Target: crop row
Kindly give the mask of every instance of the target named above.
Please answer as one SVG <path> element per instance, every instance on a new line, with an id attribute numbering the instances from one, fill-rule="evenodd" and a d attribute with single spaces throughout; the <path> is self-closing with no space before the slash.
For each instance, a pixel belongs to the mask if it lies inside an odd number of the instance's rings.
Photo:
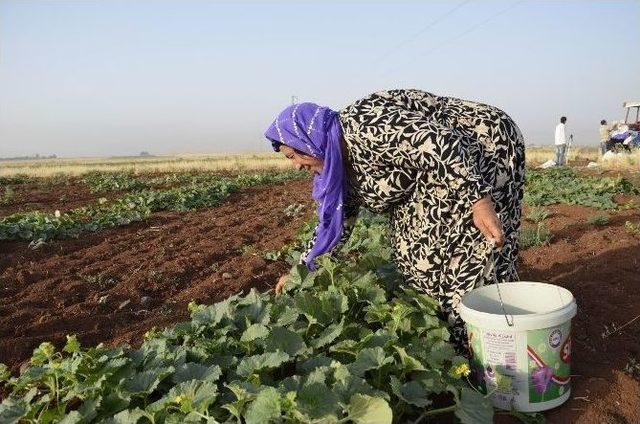
<path id="1" fill-rule="evenodd" d="M 334 423 L 389 424 L 393 422 L 417 422 L 442 413 L 453 413 L 461 423 L 492 423 L 493 410 L 484 396 L 467 387 L 468 362 L 453 351 L 445 323 L 438 319 L 435 300 L 398 285 L 398 276 L 389 264 L 389 252 L 384 223 L 364 217 L 357 226 L 343 259 L 324 258 L 319 272 L 309 274 L 303 266 L 294 267 L 285 293 L 278 297 L 253 291 L 209 306 L 190 304 L 191 320 L 162 331 L 149 331 L 140 349 L 95 347 L 83 349 L 72 335 L 60 352 L 49 343 L 40 344 L 20 376 L 13 377 L 0 365 L 0 378 L 8 395 L 0 406 L 0 422 L 76 423 L 85 422 L 124 423 Z"/>
<path id="2" fill-rule="evenodd" d="M 640 190 L 628 179 L 621 177 L 593 177 L 581 176 L 574 170 L 570 168 L 560 168 L 547 170 L 527 170 L 526 179 L 526 186 L 524 198 L 526 203 L 533 205 L 565 204 L 589 206 L 601 209 L 612 209 L 618 207 L 612 197 L 617 194 L 639 194 Z"/>
<path id="3" fill-rule="evenodd" d="M 91 191 L 95 193 L 101 192 L 118 191 L 134 191 L 163 186 L 175 186 L 201 184 L 210 184 L 226 178 L 218 173 L 189 172 L 173 173 L 153 177 L 142 175 L 138 175 L 128 172 L 93 172 L 86 175 L 82 178 L 82 182 L 88 185 Z"/>
<path id="4" fill-rule="evenodd" d="M 35 246 L 52 239 L 75 237 L 85 231 L 90 231 L 127 224 L 145 219 L 153 212 L 166 210 L 179 211 L 213 206 L 221 203 L 232 193 L 244 187 L 255 185 L 278 182 L 303 177 L 307 173 L 295 172 L 283 172 L 285 173 L 244 175 L 233 178 L 218 178 L 206 183 L 192 184 L 171 189 L 147 189 L 130 193 L 112 201 L 103 200 L 95 205 L 75 209 L 65 213 L 48 213 L 37 211 L 10 215 L 0 220 L 0 240 L 28 240 Z"/>

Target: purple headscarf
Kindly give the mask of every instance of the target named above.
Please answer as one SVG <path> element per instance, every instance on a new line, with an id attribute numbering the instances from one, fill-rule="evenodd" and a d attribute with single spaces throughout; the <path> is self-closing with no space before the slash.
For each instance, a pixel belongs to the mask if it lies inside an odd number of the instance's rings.
<path id="1" fill-rule="evenodd" d="M 345 190 L 345 170 L 342 159 L 341 143 L 342 133 L 339 120 L 338 113 L 328 108 L 311 103 L 302 103 L 289 106 L 279 114 L 273 123 L 264 134 L 272 143 L 274 150 L 279 151 L 279 145 L 283 144 L 311 156 L 322 159 L 324 163 L 322 172 L 314 176 L 312 196 L 318 203 L 317 213 L 318 217 L 318 223 L 314 245 L 304 261 L 310 270 L 315 270 L 314 258 L 327 252 L 337 245 L 342 235 L 344 218 L 342 209 Z"/>

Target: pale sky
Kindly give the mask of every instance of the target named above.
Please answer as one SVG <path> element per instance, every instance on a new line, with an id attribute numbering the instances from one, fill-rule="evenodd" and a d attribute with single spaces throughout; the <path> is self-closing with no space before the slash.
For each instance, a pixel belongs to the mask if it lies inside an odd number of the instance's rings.
<path id="1" fill-rule="evenodd" d="M 528 144 L 552 144 L 554 127 L 562 114 L 568 116 L 568 128 L 578 144 L 597 144 L 599 120 L 622 119 L 624 100 L 640 100 L 640 56 L 636 53 L 640 39 L 640 1 L 512 1 L 364 2 L 302 2 L 130 1 L 91 0 L 61 1 L 0 0 L 0 157 L 28 155 L 90 156 L 136 154 L 143 150 L 156 154 L 261 151 L 269 149 L 261 134 L 281 108 L 290 104 L 291 95 L 338 109 L 370 93 L 387 88 L 412 88 L 494 104 L 509 113 L 522 129 Z"/>

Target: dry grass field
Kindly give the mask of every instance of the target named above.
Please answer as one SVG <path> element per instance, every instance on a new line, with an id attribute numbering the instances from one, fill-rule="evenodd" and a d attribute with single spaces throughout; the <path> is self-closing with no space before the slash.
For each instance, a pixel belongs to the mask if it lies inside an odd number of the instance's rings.
<path id="1" fill-rule="evenodd" d="M 142 157 L 80 158 L 69 158 L 34 160 L 0 161 L 0 176 L 28 175 L 38 177 L 49 177 L 57 175 L 79 176 L 93 171 L 127 171 L 135 173 L 154 173 L 200 171 L 233 171 L 256 170 L 282 170 L 290 168 L 288 161 L 280 154 L 269 152 L 260 153 L 230 154 L 188 154 Z M 571 165 L 584 166 L 591 162 L 598 162 L 603 169 L 640 170 L 640 151 L 607 161 L 602 161 L 597 148 L 580 146 L 569 149 L 568 159 Z M 528 147 L 526 153 L 527 165 L 536 166 L 554 157 L 554 147 Z"/>
<path id="2" fill-rule="evenodd" d="M 275 153 L 267 152 L 263 153 L 203 155 L 191 154 L 164 156 L 133 157 L 91 158 L 47 159 L 39 160 L 0 161 L 0 176 L 28 175 L 38 177 L 48 177 L 61 174 L 76 176 L 95 171 L 107 172 L 112 171 L 129 171 L 135 173 L 154 173 L 200 171 L 239 171 L 248 170 L 287 169 L 291 166 L 283 156 Z"/>

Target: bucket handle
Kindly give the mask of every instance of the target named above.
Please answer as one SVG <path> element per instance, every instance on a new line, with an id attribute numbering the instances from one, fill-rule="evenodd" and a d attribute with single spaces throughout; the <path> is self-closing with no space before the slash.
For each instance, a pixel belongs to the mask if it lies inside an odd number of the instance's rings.
<path id="1" fill-rule="evenodd" d="M 500 288 L 500 282 L 497 275 L 497 271 L 495 266 L 495 262 L 494 253 L 496 248 L 496 244 L 494 239 L 489 239 L 489 247 L 488 262 L 487 267 L 485 273 L 485 278 L 490 276 L 496 286 L 497 290 L 502 311 L 505 318 L 506 322 L 509 327 L 514 327 L 514 319 L 512 314 L 508 314 L 505 307 L 502 296 Z"/>

